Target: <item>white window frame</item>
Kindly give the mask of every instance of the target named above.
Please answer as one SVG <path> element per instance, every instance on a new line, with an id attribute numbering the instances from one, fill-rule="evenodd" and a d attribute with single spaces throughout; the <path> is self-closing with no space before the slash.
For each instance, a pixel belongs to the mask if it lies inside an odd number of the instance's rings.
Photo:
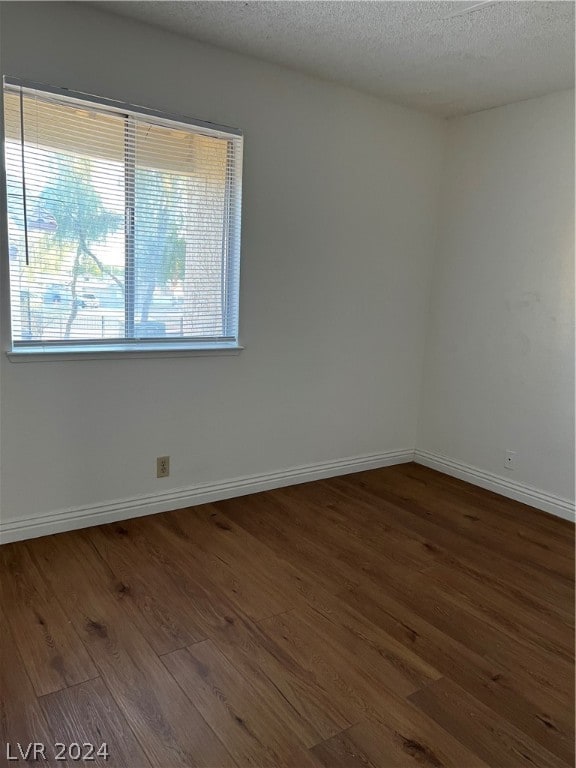
<path id="1" fill-rule="evenodd" d="M 0 96 L 0 249 L 2 253 L 0 260 L 0 329 L 4 350 L 12 362 L 75 360 L 194 356 L 215 355 L 237 355 L 243 348 L 239 341 L 239 290 L 243 147 L 243 132 L 239 129 L 199 120 L 80 92 L 12 77 L 4 76 Z M 229 226 L 226 235 L 228 239 L 226 277 L 228 293 L 233 299 L 227 302 L 226 317 L 227 337 L 196 340 L 188 338 L 144 339 L 96 340 L 83 344 L 73 340 L 46 342 L 31 341 L 25 342 L 13 340 L 11 328 L 10 275 L 8 252 L 8 223 L 6 187 L 4 112 L 4 93 L 5 89 L 28 89 L 63 97 L 72 103 L 76 100 L 80 104 L 96 104 L 100 108 L 125 115 L 143 116 L 149 121 L 196 129 L 204 135 L 241 139 L 233 155 L 233 173 L 239 188 L 227 212 Z"/>

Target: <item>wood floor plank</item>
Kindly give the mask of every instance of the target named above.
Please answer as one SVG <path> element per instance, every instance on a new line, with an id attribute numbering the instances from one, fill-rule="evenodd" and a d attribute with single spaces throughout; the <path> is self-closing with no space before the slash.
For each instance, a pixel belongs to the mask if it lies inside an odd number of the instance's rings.
<path id="1" fill-rule="evenodd" d="M 188 518 L 189 530 L 193 532 L 196 544 L 211 552 L 229 564 L 233 564 L 237 571 L 241 569 L 249 576 L 251 581 L 266 586 L 276 604 L 272 606 L 275 613 L 282 612 L 298 605 L 304 605 L 310 594 L 304 590 L 304 584 L 299 574 L 292 568 L 288 562 L 275 556 L 273 552 L 258 539 L 250 535 L 242 528 L 233 524 L 221 512 L 217 504 L 205 504 L 193 510 L 193 519 Z"/>
<path id="2" fill-rule="evenodd" d="M 410 501 L 406 502 L 376 485 L 376 481 L 372 478 L 369 486 L 367 480 L 350 480 L 350 476 L 333 479 L 333 486 L 353 499 L 358 498 L 368 503 L 372 503 L 375 509 L 384 515 L 391 515 L 401 522 L 402 526 L 418 535 L 425 536 L 431 549 L 438 547 L 451 553 L 455 559 L 477 570 L 488 580 L 494 579 L 502 583 L 504 589 L 508 588 L 522 594 L 533 595 L 543 602 L 549 604 L 568 617 L 573 618 L 572 606 L 574 594 L 573 585 L 567 584 L 564 580 L 558 581 L 521 561 L 516 561 L 491 550 L 488 559 L 486 547 L 477 543 L 470 537 L 466 537 L 452 528 L 441 525 L 430 511 L 424 506 Z"/>
<path id="3" fill-rule="evenodd" d="M 377 583 L 387 583 L 391 580 L 401 583 L 411 579 L 415 572 L 408 563 L 401 564 L 373 550 L 369 550 L 354 541 L 343 532 L 331 531 L 328 523 L 324 523 L 317 510 L 300 509 L 296 501 L 288 502 L 272 491 L 264 499 L 258 498 L 233 507 L 227 506 L 225 502 L 218 505 L 229 517 L 255 536 L 260 538 L 273 549 L 278 557 L 283 558 L 290 552 L 290 559 L 301 571 L 317 581 L 326 592 L 333 594 L 349 586 L 357 586 L 366 578 L 372 579 Z"/>
<path id="4" fill-rule="evenodd" d="M 204 521 L 191 510 L 186 509 L 168 513 L 161 522 L 167 524 L 168 529 L 186 543 L 187 548 L 194 553 L 195 558 L 227 597 L 253 618 L 258 619 L 285 611 L 291 607 L 290 598 L 282 593 L 274 584 L 265 579 L 255 566 L 247 552 L 243 557 L 232 561 L 218 554 L 209 535 L 206 536 Z"/>
<path id="5" fill-rule="evenodd" d="M 359 524 L 358 518 L 353 518 L 349 512 L 349 505 L 342 504 L 342 499 L 324 489 L 330 485 L 318 483 L 323 494 L 328 494 L 329 501 L 319 504 L 314 495 L 316 483 L 304 495 L 300 486 L 282 488 L 271 492 L 272 497 L 282 502 L 291 514 L 291 520 L 301 526 L 303 530 L 312 534 L 313 539 L 317 540 L 319 527 L 330 538 L 326 541 L 340 547 L 344 544 L 361 546 L 367 556 L 372 551 L 380 557 L 386 557 L 386 563 L 390 574 L 402 574 L 407 569 L 412 572 L 427 568 L 430 564 L 426 551 L 409 545 L 410 537 L 401 535 L 400 530 L 389 527 L 383 530 L 373 525 L 369 531 Z"/>
<path id="6" fill-rule="evenodd" d="M 21 649 L 22 658 L 37 695 L 43 695 L 97 677 L 97 672 L 87 652 L 56 599 L 37 569 L 24 546 L 17 544 L 8 544 L 0 548 L 0 600 L 4 608 L 4 612 Z"/>
<path id="7" fill-rule="evenodd" d="M 3 742 L 96 740 L 107 733 L 111 764 L 140 768 L 292 767 L 297 768 L 449 768 L 567 768 L 574 759 L 574 528 L 571 524 L 426 468 L 409 463 L 0 547 L 0 762 Z M 50 754 L 46 766 L 63 765 Z"/>
<path id="8" fill-rule="evenodd" d="M 390 583 L 386 565 L 383 566 L 384 575 L 380 569 L 380 564 L 376 569 L 372 568 L 367 572 L 371 578 L 383 586 L 386 585 L 388 591 L 396 591 L 401 587 Z M 513 603 L 502 597 L 499 601 L 493 601 L 491 605 L 491 612 L 493 615 L 500 604 L 509 605 L 509 610 L 507 614 L 502 611 L 502 616 L 505 616 L 508 623 L 512 621 L 510 615 L 514 616 L 512 609 L 516 607 Z M 403 591 L 413 590 L 410 586 L 410 581 L 414 579 L 414 573 L 406 574 L 406 579 L 397 580 L 401 585 Z M 549 639 L 553 650 L 557 650 L 557 640 Z M 426 584 L 426 575 L 421 578 L 421 585 L 417 588 L 419 589 Z M 538 656 L 538 649 L 534 648 L 531 654 L 533 658 Z M 321 514 L 317 517 L 324 523 L 324 519 Z M 461 625 L 456 622 L 454 625 L 456 629 Z M 493 597 L 499 598 L 498 593 L 494 593 Z M 529 656 L 528 648 L 524 656 Z M 529 626 L 524 633 L 530 632 Z M 330 550 L 333 551 L 335 547 L 333 545 Z M 427 602 L 424 607 L 429 608 Z M 558 638 L 558 631 L 554 634 Z M 229 517 L 233 519 L 232 512 Z M 474 606 L 474 610 L 477 610 L 477 606 Z M 564 626 L 565 634 L 567 628 Z M 363 575 L 368 571 L 364 570 Z"/>
<path id="9" fill-rule="evenodd" d="M 435 755 L 441 766 L 486 766 L 484 762 L 418 710 L 384 686 L 382 680 L 374 676 L 372 668 L 365 669 L 360 657 L 352 657 L 333 637 L 318 631 L 317 625 L 294 611 L 260 622 L 278 641 L 307 668 L 318 684 L 341 702 L 347 709 L 349 717 L 354 718 L 359 722 L 368 718 L 377 721 L 382 729 L 399 735 L 401 739 L 413 744 L 415 763 L 424 755 Z"/>
<path id="10" fill-rule="evenodd" d="M 188 609 L 204 632 L 209 635 L 228 658 L 251 680 L 262 675 L 272 690 L 268 695 L 276 698 L 276 707 L 283 712 L 284 721 L 297 732 L 305 744 L 314 744 L 349 725 L 329 699 L 322 696 L 310 683 L 308 675 L 288 658 L 240 609 L 237 603 L 231 602 L 208 577 L 202 565 L 196 561 L 195 552 L 189 548 L 187 535 L 179 535 L 180 528 L 172 524 L 160 525 L 156 516 L 143 523 L 137 520 L 122 523 L 121 537 L 132 541 L 142 559 L 162 572 L 160 579 L 169 579 L 175 589 L 183 589 L 189 596 Z M 301 587 L 303 595 L 309 595 L 312 588 L 302 576 L 286 573 L 286 579 L 296 587 Z M 264 545 L 255 546 L 256 540 L 242 536 L 242 544 L 264 561 Z M 217 513 L 211 513 L 219 524 L 226 524 L 226 529 L 215 526 L 219 535 L 228 535 L 234 524 Z"/>
<path id="11" fill-rule="evenodd" d="M 437 589 L 430 577 L 425 582 L 413 584 L 415 594 L 411 601 L 405 591 L 401 597 L 407 605 L 412 605 L 419 615 L 442 632 L 483 657 L 513 677 L 518 688 L 527 698 L 537 701 L 551 712 L 554 719 L 561 718 L 566 724 L 574 722 L 570 710 L 566 704 L 574 695 L 573 665 L 563 657 L 555 656 L 538 646 L 531 643 L 521 634 L 514 636 L 503 632 L 487 623 L 483 615 L 478 615 L 469 607 L 450 601 L 450 596 Z M 428 600 L 424 605 L 419 597 L 425 589 Z"/>
<path id="12" fill-rule="evenodd" d="M 410 607 L 369 585 L 340 596 L 344 601 L 349 600 L 353 606 L 360 606 L 363 614 L 398 640 L 405 643 L 437 669 L 449 677 L 499 715 L 507 719 L 531 738 L 565 761 L 569 761 L 574 739 L 574 728 L 555 720 L 542 701 L 532 701 L 526 698 L 519 689 L 513 674 L 509 674 L 506 669 L 476 653 L 423 619 Z M 569 718 L 573 701 L 565 697 L 565 719 Z M 426 603 L 426 593 L 421 598 Z"/>
<path id="13" fill-rule="evenodd" d="M 290 551 L 284 551 L 281 556 L 259 538 L 257 538 L 236 522 L 233 510 L 232 517 L 225 514 L 226 502 L 219 502 L 215 504 L 203 506 L 206 521 L 211 527 L 211 540 L 219 540 L 217 545 L 222 546 L 223 540 L 229 558 L 235 559 L 237 552 L 250 553 L 254 565 L 265 578 L 272 576 L 289 600 L 292 606 L 305 606 L 326 600 L 330 594 L 323 586 L 292 562 Z"/>
<path id="14" fill-rule="evenodd" d="M 555 578 L 563 579 L 566 583 L 571 584 L 574 576 L 574 557 L 564 542 L 546 543 L 544 535 L 540 540 L 533 540 L 530 536 L 519 537 L 513 524 L 486 512 L 484 508 L 470 510 L 461 506 L 460 497 L 447 498 L 446 494 L 432 493 L 429 484 L 422 487 L 414 486 L 419 492 L 410 494 L 410 499 L 427 507 L 442 524 L 476 543 L 490 547 L 492 551 L 498 551 L 504 556 L 523 562 L 542 573 L 546 573 Z M 402 476 L 394 492 L 404 498 L 406 483 Z"/>
<path id="15" fill-rule="evenodd" d="M 109 766 L 109 768 L 130 768 L 151 766 L 145 754 L 102 680 L 98 678 L 42 697 L 40 703 L 50 731 L 53 741 L 66 745 L 79 744 L 82 749 L 80 754 L 92 765 Z M 67 762 L 77 762 L 70 759 L 70 753 L 64 752 Z M 83 745 L 92 745 L 95 750 L 90 750 Z M 73 758 L 77 752 L 71 752 Z M 106 749 L 102 751 L 103 744 Z"/>
<path id="16" fill-rule="evenodd" d="M 325 563 L 331 555 L 321 543 L 302 536 L 292 526 L 286 511 L 279 501 L 267 494 L 256 495 L 228 501 L 219 502 L 216 506 L 255 537 L 260 539 L 281 558 L 286 557 L 301 571 L 311 575 L 324 590 L 333 594 L 350 586 L 357 586 L 359 582 L 358 576 L 351 568 L 340 562 L 332 562 L 332 567 L 326 567 Z"/>
<path id="17" fill-rule="evenodd" d="M 187 536 L 174 524 L 165 520 L 164 515 L 126 521 L 106 527 L 110 536 L 116 536 L 123 542 L 129 543 L 134 561 L 129 576 L 118 590 L 122 602 L 127 606 L 133 601 L 132 611 L 146 613 L 141 631 L 148 637 L 147 622 L 153 619 L 155 612 L 148 610 L 148 599 L 138 601 L 138 590 L 134 602 L 131 585 L 140 581 L 140 563 L 145 570 L 156 600 L 161 603 L 163 593 L 170 592 L 167 601 L 171 604 L 178 599 L 180 607 L 170 620 L 170 634 L 174 640 L 199 633 L 199 640 L 208 637 L 212 627 L 220 627 L 224 616 L 237 616 L 238 608 L 210 577 L 211 575 L 198 560 L 189 545 Z M 157 650 L 166 642 L 165 632 L 158 645 Z M 91 540 L 92 528 L 86 532 L 87 541 Z M 135 617 L 136 623 L 141 626 L 140 620 Z"/>
<path id="18" fill-rule="evenodd" d="M 152 764 L 161 768 L 168 766 L 232 766 L 235 762 L 183 693 L 144 638 L 130 620 L 105 565 L 83 536 L 75 533 L 34 540 L 26 543 L 44 576 L 58 591 L 67 614 L 90 653 L 104 681 Z"/>
<path id="19" fill-rule="evenodd" d="M 412 577 L 416 570 L 412 560 L 393 548 L 386 552 L 364 544 L 351 537 L 348 530 L 329 521 L 325 523 L 317 508 L 287 492 L 285 488 L 269 492 L 271 497 L 279 502 L 292 528 L 301 536 L 313 542 L 322 541 L 326 553 L 347 567 L 361 579 L 367 577 L 373 579 L 377 582 L 395 580 L 401 582 Z"/>
<path id="20" fill-rule="evenodd" d="M 492 711 L 446 677 L 411 695 L 410 700 L 421 710 L 483 758 L 490 765 L 504 765 L 508 768 L 531 768 L 535 765 L 541 768 L 559 768 L 563 766 L 573 765 L 573 761 L 565 763 L 533 741 L 503 718 L 498 716 Z"/>
<path id="21" fill-rule="evenodd" d="M 356 664 L 356 659 L 361 660 L 362 669 L 376 682 L 386 689 L 401 697 L 405 697 L 441 676 L 438 671 L 411 650 L 364 620 L 359 615 L 346 607 L 336 605 L 324 615 L 316 609 L 298 610 L 298 617 L 327 642 L 331 641 L 337 643 L 340 649 Z"/>
<path id="22" fill-rule="evenodd" d="M 174 580 L 152 559 L 143 556 L 136 530 L 140 526 L 127 523 L 123 525 L 117 524 L 90 529 L 87 536 L 100 555 L 118 579 L 119 591 L 123 591 L 124 602 L 132 620 L 158 654 L 166 653 L 207 638 L 194 613 L 188 609 L 189 595 L 178 580 Z"/>
<path id="23" fill-rule="evenodd" d="M 323 614 L 315 619 L 331 633 L 339 638 L 350 654 L 362 656 L 365 662 L 371 657 L 386 677 L 389 685 L 394 686 L 405 694 L 426 684 L 431 680 L 439 678 L 441 674 L 409 649 L 371 623 L 358 612 L 321 588 L 315 588 L 313 596 L 307 585 L 309 577 L 300 570 L 298 587 L 304 586 L 302 593 L 308 597 L 307 609 L 314 607 Z M 222 630 L 212 636 L 228 654 L 233 654 L 238 661 L 238 649 L 248 650 L 251 656 L 259 656 L 268 673 L 274 675 L 276 685 L 281 686 L 290 697 L 290 688 L 285 685 L 285 670 L 290 668 L 289 656 L 282 654 L 282 666 L 276 665 L 279 649 L 263 631 L 262 624 L 255 630 L 253 626 L 248 627 L 246 622 L 230 620 L 222 624 Z M 212 512 L 212 516 L 220 523 L 220 535 L 228 536 L 237 531 L 238 527 L 231 516 L 222 517 Z M 294 579 L 289 568 L 282 571 L 285 580 Z M 241 539 L 243 546 L 251 546 L 251 537 Z M 301 685 L 304 678 L 301 671 L 296 680 Z"/>
<path id="24" fill-rule="evenodd" d="M 307 670 L 281 648 L 262 628 L 247 617 L 235 617 L 225 616 L 221 628 L 212 630 L 211 639 L 219 649 L 247 679 L 270 688 L 269 692 L 276 700 L 275 707 L 282 715 L 284 720 L 306 746 L 311 746 L 332 736 L 351 725 L 335 701 L 314 685 Z"/>
<path id="25" fill-rule="evenodd" d="M 514 529 L 505 518 L 496 522 L 493 517 L 491 526 L 483 519 L 481 510 L 477 510 L 475 514 L 470 514 L 469 508 L 463 508 L 460 494 L 440 493 L 433 484 L 415 482 L 407 483 L 405 474 L 396 470 L 384 475 L 369 475 L 362 473 L 353 476 L 350 481 L 377 493 L 390 494 L 405 504 L 410 503 L 414 505 L 414 509 L 424 509 L 433 516 L 436 522 L 457 533 L 462 537 L 490 547 L 492 551 L 516 561 L 520 561 L 542 574 L 546 574 L 565 581 L 568 585 L 572 584 L 574 576 L 574 556 L 561 549 L 547 547 L 544 542 L 535 543 L 528 539 L 520 540 L 514 535 Z"/>
<path id="26" fill-rule="evenodd" d="M 425 553 L 430 565 L 446 565 L 451 571 L 465 575 L 480 583 L 484 583 L 502 595 L 509 596 L 532 611 L 561 620 L 574 627 L 574 614 L 571 604 L 573 590 L 569 590 L 561 600 L 552 599 L 547 589 L 540 593 L 534 587 L 534 579 L 523 570 L 521 565 L 493 555 L 487 560 L 485 549 L 437 524 L 431 512 L 428 517 L 414 514 L 393 501 L 380 498 L 357 485 L 351 484 L 349 476 L 325 481 L 333 495 L 339 496 L 348 515 L 357 522 L 359 517 L 368 528 L 378 530 L 390 528 L 402 530 Z"/>
<path id="27" fill-rule="evenodd" d="M 392 518 L 385 518 L 379 514 L 375 514 L 373 506 L 334 489 L 332 482 L 328 480 L 311 484 L 304 489 L 300 486 L 284 489 L 297 502 L 304 498 L 314 510 L 314 514 L 318 515 L 330 525 L 337 525 L 346 535 L 383 554 L 395 557 L 401 557 L 404 564 L 409 565 L 412 570 L 422 570 L 437 563 L 433 553 L 424 546 L 425 539 L 405 530 Z"/>
<path id="28" fill-rule="evenodd" d="M 450 476 L 420 464 L 412 462 L 395 466 L 394 471 L 404 475 L 410 481 L 420 477 L 427 483 L 432 483 L 443 493 L 450 494 L 454 492 L 462 499 L 463 505 L 491 512 L 500 520 L 505 519 L 511 522 L 518 531 L 518 521 L 522 520 L 522 529 L 526 532 L 531 532 L 538 541 L 549 540 L 555 544 L 562 541 L 567 547 L 567 551 L 573 555 L 574 524 L 567 520 L 557 517 L 525 504 L 484 489 L 455 477 Z"/>
<path id="29" fill-rule="evenodd" d="M 16 764 L 7 760 L 9 748 L 11 755 L 19 756 L 17 744 L 22 744 L 24 750 L 29 743 L 37 742 L 52 744 L 52 735 L 36 696 L 16 643 L 9 627 L 8 621 L 0 604 L 0 759 L 4 765 Z M 57 765 L 52 752 L 48 751 L 46 760 L 41 763 L 52 768 Z"/>
<path id="30" fill-rule="evenodd" d="M 307 674 L 290 660 L 251 619 L 225 598 L 209 580 L 193 558 L 186 542 L 166 535 L 167 530 L 154 519 L 151 524 L 135 520 L 103 527 L 108 537 L 117 536 L 123 547 L 129 542 L 135 553 L 132 572 L 123 573 L 125 584 L 129 588 L 123 595 L 123 604 L 134 594 L 133 581 L 141 575 L 134 572 L 140 562 L 148 579 L 159 593 L 176 590 L 188 595 L 188 604 L 181 606 L 239 669 L 252 681 L 261 676 L 271 689 L 268 695 L 276 700 L 276 708 L 281 711 L 285 722 L 297 732 L 305 745 L 311 745 L 334 734 L 349 725 L 327 697 L 323 699 L 310 683 Z M 242 545 L 257 553 L 259 562 L 268 563 L 273 553 L 255 539 L 248 541 L 242 528 L 235 527 L 237 534 L 242 537 Z M 204 511 L 223 527 L 215 526 L 215 535 L 230 535 L 234 524 L 215 511 L 211 511 L 207 507 Z M 310 594 L 305 579 L 283 570 L 284 578 L 293 580 L 295 588 L 301 586 L 304 594 Z M 107 562 L 113 565 L 114 561 L 107 555 Z M 87 532 L 92 536 L 96 528 Z M 181 568 L 184 561 L 188 567 Z"/>
<path id="31" fill-rule="evenodd" d="M 396 729 L 384 726 L 380 722 L 366 719 L 331 739 L 315 746 L 311 751 L 326 768 L 419 768 L 424 765 L 430 768 L 446 768 L 458 765 L 451 756 L 438 747 L 435 751 L 422 741 L 420 732 L 417 739 L 409 736 L 410 730 Z"/>
<path id="32" fill-rule="evenodd" d="M 342 732 L 327 740 L 314 746 L 311 750 L 325 768 L 382 768 L 384 759 L 388 760 L 391 749 L 389 745 L 383 746 L 382 742 L 386 741 L 376 727 L 377 739 L 367 738 L 361 734 L 356 738 L 356 733 L 360 724 L 354 727 Z M 375 759 L 370 759 L 370 754 L 373 750 L 377 752 Z M 402 765 L 395 761 L 394 765 Z M 388 761 L 387 766 L 392 764 Z"/>
<path id="33" fill-rule="evenodd" d="M 299 751 L 303 755 L 305 747 L 287 725 L 281 713 L 275 709 L 276 698 L 266 696 L 266 691 L 262 687 L 253 685 L 252 681 L 242 676 L 211 641 L 204 641 L 188 648 L 163 656 L 163 662 L 204 718 L 241 765 L 298 766 L 295 762 Z"/>
<path id="34" fill-rule="evenodd" d="M 431 594 L 442 594 L 455 605 L 459 605 L 498 631 L 512 638 L 519 637 L 536 648 L 541 648 L 555 659 L 563 660 L 569 665 L 574 657 L 574 636 L 572 628 L 566 623 L 554 616 L 547 614 L 541 623 L 534 623 L 534 613 L 517 601 L 498 592 L 486 585 L 459 573 L 454 573 L 442 565 L 429 570 L 426 575 L 426 584 L 431 586 Z"/>

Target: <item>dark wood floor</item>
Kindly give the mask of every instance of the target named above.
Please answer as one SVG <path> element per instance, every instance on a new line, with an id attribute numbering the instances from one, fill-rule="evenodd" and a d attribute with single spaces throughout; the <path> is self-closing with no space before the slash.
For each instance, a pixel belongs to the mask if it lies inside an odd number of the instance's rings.
<path id="1" fill-rule="evenodd" d="M 109 766 L 215 766 L 371 767 L 422 766 L 458 768 L 573 765 L 574 680 L 573 663 L 573 527 L 568 523 L 412 463 L 115 524 L 0 547 L 1 587 L 0 740 L 11 743 L 45 742 L 47 765 L 63 765 L 54 758 L 53 742 L 108 744 Z"/>

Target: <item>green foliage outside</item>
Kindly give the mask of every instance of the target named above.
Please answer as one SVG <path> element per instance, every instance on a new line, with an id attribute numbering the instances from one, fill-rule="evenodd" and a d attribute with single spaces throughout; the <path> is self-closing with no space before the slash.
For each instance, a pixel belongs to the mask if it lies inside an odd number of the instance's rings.
<path id="1" fill-rule="evenodd" d="M 65 256 L 72 257 L 71 279 L 70 286 L 72 302 L 63 337 L 68 339 L 79 308 L 77 291 L 79 278 L 107 275 L 124 295 L 124 271 L 104 264 L 94 252 L 94 246 L 105 241 L 110 235 L 124 231 L 124 216 L 106 209 L 101 196 L 92 181 L 91 159 L 55 154 L 53 176 L 39 196 L 39 206 L 54 217 L 58 228 L 52 233 L 43 235 L 38 257 L 47 259 L 46 268 L 52 271 L 57 259 L 60 272 Z M 181 234 L 186 196 L 186 180 L 173 174 L 155 170 L 139 169 L 136 173 L 135 252 L 136 271 L 135 319 L 143 324 L 148 321 L 155 288 L 183 279 L 185 266 L 186 244 Z"/>

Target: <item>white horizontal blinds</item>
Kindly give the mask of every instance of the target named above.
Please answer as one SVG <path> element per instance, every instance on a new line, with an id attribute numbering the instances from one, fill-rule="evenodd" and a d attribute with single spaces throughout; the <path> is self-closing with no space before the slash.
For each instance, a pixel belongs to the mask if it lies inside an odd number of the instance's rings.
<path id="1" fill-rule="evenodd" d="M 240 246 L 241 230 L 242 182 L 243 150 L 243 139 L 229 140 L 227 151 L 227 173 L 226 178 L 227 190 L 225 230 L 224 240 L 223 259 L 225 263 L 225 272 L 223 276 L 223 287 L 225 322 L 228 334 L 237 339 L 238 335 L 239 307 Z"/>
<path id="2" fill-rule="evenodd" d="M 37 91 L 8 87 L 5 93 L 13 338 L 15 344 L 92 344 L 118 342 L 236 341 L 237 335 L 238 271 L 242 137 L 165 119 Z"/>
<path id="3" fill-rule="evenodd" d="M 96 340 L 124 338 L 124 192 L 123 153 L 124 119 L 116 114 L 65 104 L 39 93 L 18 90 L 5 92 L 5 110 L 12 324 L 14 343 Z"/>
<path id="4" fill-rule="evenodd" d="M 152 336 L 156 334 L 196 338 L 228 336 L 225 312 L 224 290 L 227 267 L 226 211 L 229 186 L 227 158 L 229 139 L 203 135 L 179 128 L 138 121 L 135 126 L 135 200 L 134 255 L 135 335 Z M 158 306 L 154 312 L 155 299 Z"/>

